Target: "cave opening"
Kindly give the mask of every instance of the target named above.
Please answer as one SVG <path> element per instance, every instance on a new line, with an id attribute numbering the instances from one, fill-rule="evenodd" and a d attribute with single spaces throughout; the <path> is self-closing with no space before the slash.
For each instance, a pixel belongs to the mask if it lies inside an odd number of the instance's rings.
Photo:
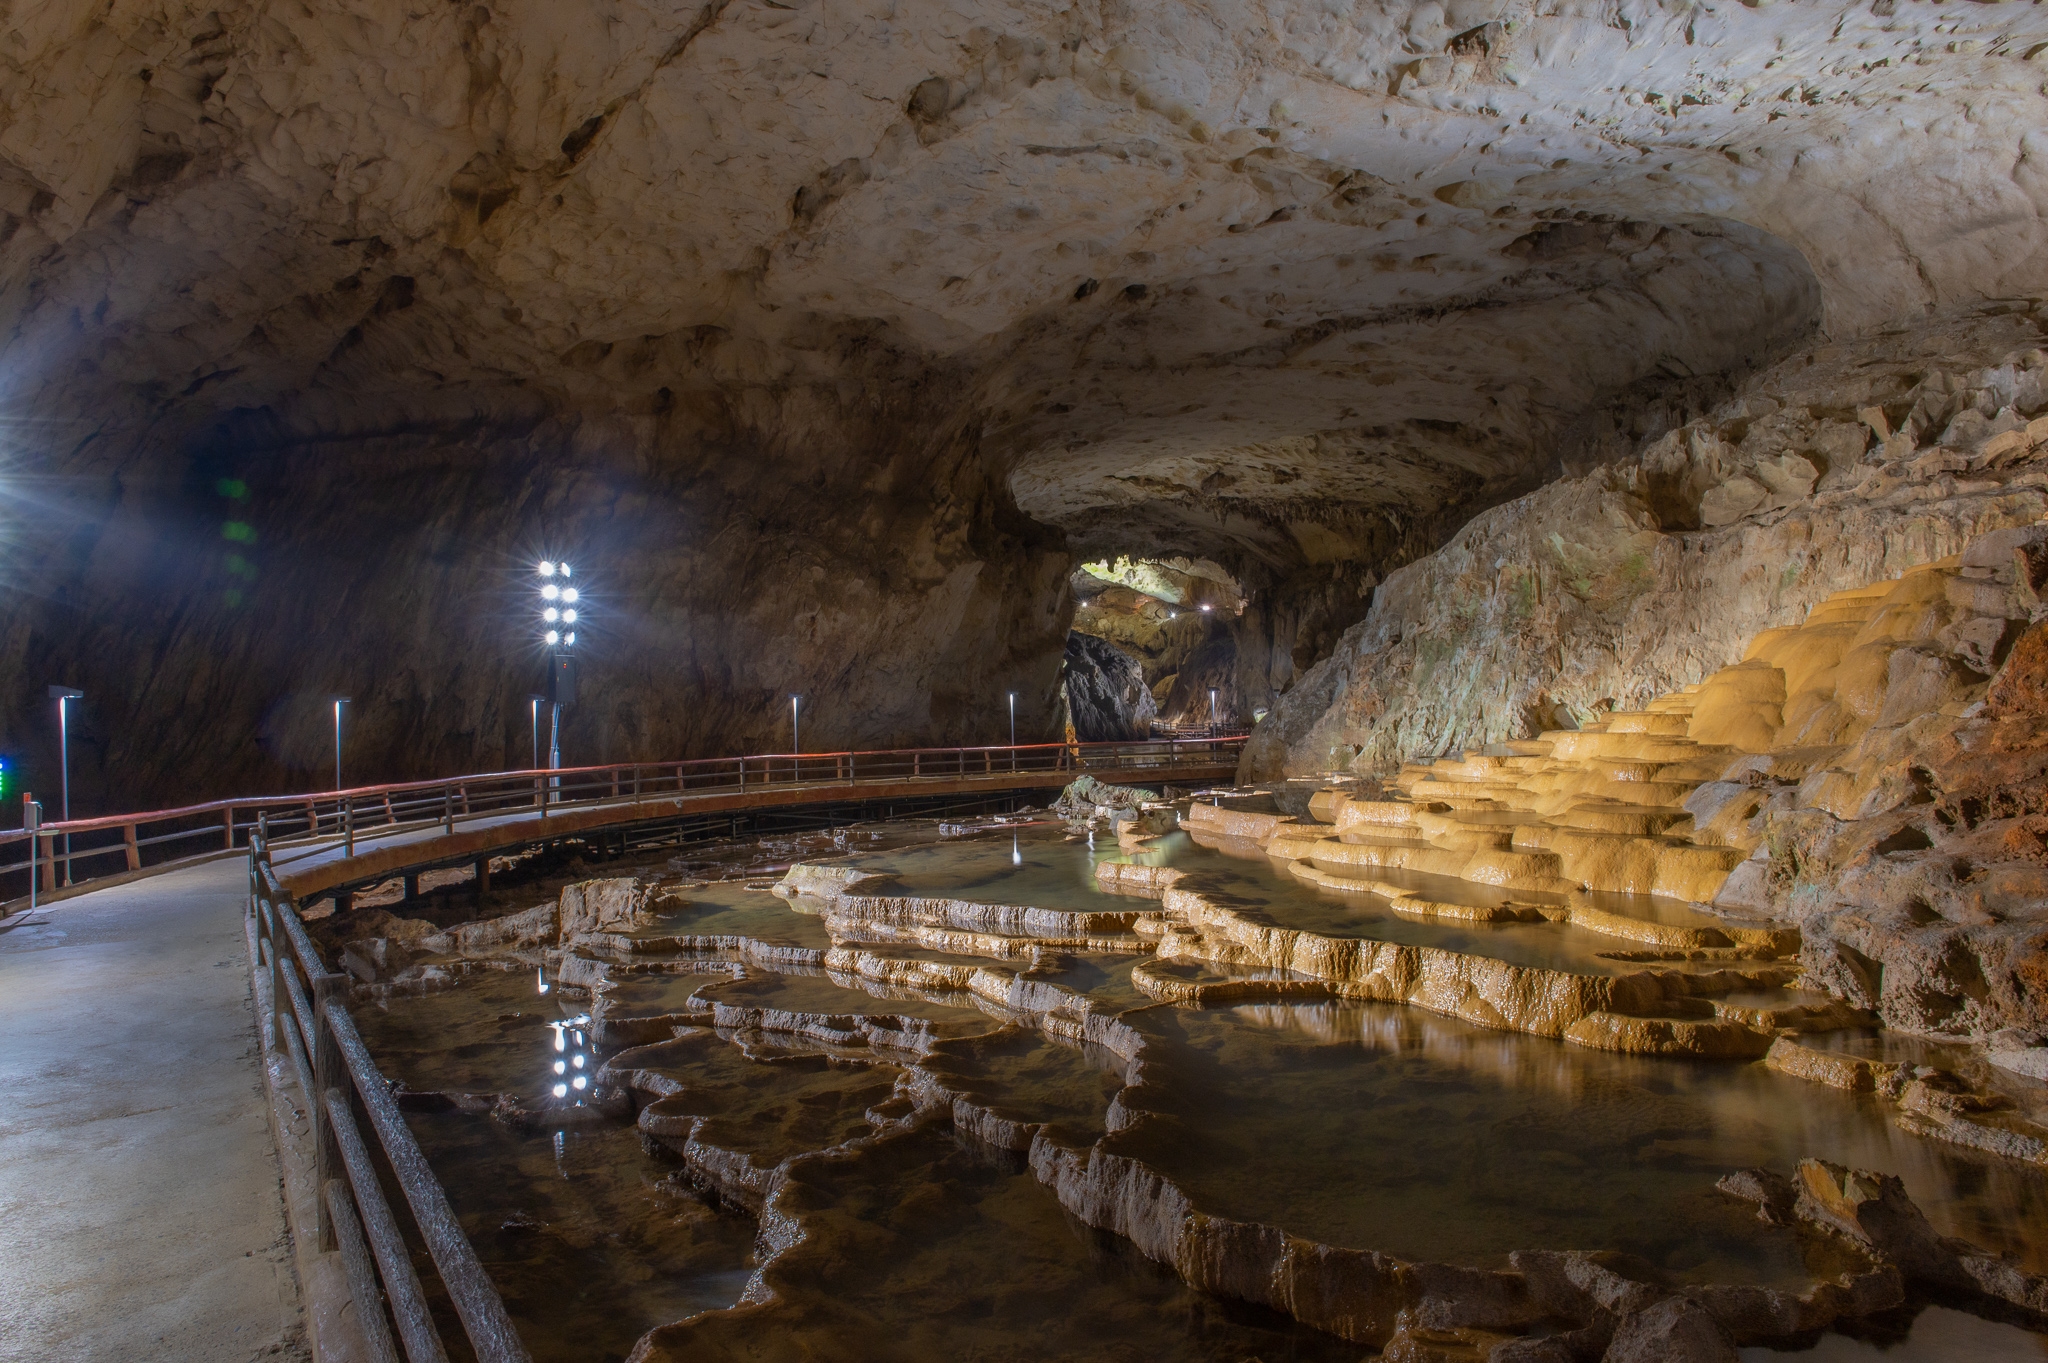
<path id="1" fill-rule="evenodd" d="M 1062 668 L 1062 689 L 1072 734 L 1081 741 L 1112 741 L 1168 734 L 1202 734 L 1238 731 L 1255 718 L 1238 683 L 1240 634 L 1245 623 L 1247 592 L 1232 572 L 1206 558 L 1120 554 L 1082 562 L 1067 581 L 1075 603 Z"/>

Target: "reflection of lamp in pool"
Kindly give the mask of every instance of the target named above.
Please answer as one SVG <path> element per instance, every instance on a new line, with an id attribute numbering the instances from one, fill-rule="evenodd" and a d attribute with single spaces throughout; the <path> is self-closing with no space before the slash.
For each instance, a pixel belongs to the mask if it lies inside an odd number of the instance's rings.
<path id="1" fill-rule="evenodd" d="M 1012 857 L 1013 865 L 1021 865 L 1022 860 L 1020 848 L 1017 835 L 1013 833 L 1013 855 Z"/>

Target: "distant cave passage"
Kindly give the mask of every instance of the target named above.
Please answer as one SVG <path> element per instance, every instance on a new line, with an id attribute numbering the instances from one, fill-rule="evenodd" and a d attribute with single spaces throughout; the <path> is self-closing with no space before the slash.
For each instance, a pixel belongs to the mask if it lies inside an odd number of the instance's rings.
<path id="1" fill-rule="evenodd" d="M 1066 641 L 1064 674 L 1068 710 L 1076 737 L 1083 742 L 1131 741 L 1150 737 L 1156 713 L 1154 698 L 1145 681 L 1143 668 L 1137 659 L 1104 639 L 1078 632 L 1070 632 Z"/>

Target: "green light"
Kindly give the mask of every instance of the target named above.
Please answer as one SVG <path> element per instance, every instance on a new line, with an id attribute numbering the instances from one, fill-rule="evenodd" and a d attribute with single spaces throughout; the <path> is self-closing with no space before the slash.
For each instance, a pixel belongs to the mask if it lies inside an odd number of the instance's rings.
<path id="1" fill-rule="evenodd" d="M 247 522 L 231 521 L 225 524 L 222 531 L 223 537 L 231 541 L 253 545 L 257 537 L 254 527 Z"/>

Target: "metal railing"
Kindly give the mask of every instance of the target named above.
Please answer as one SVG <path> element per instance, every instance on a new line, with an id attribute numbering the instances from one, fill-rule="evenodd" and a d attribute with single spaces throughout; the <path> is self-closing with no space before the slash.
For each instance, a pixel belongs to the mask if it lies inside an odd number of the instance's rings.
<path id="1" fill-rule="evenodd" d="M 0 830 L 0 862 L 0 877 L 27 872 L 32 863 L 45 891 L 102 877 L 161 867 L 199 855 L 228 852 L 259 839 L 279 849 L 339 838 L 346 854 L 353 855 L 355 839 L 440 825 L 450 834 L 460 825 L 536 810 L 548 815 L 561 806 L 593 808 L 609 803 L 634 804 L 812 785 L 824 792 L 929 780 L 1001 779 L 1009 775 L 1140 773 L 1235 761 L 1244 739 L 1236 735 L 1112 743 L 1009 745 L 780 754 L 493 773 L 371 786 L 342 791 L 218 801 L 175 809 L 44 824 L 34 835 L 39 844 L 30 857 L 26 829 Z"/>
<path id="2" fill-rule="evenodd" d="M 270 864 L 267 845 L 259 830 L 249 851 L 251 910 L 256 922 L 257 970 L 268 982 L 274 1034 L 279 1038 L 315 1129 L 316 1224 L 320 1251 L 339 1250 L 365 1344 L 374 1363 L 399 1363 L 398 1340 L 409 1363 L 446 1363 L 448 1358 L 402 1230 L 380 1182 L 377 1155 L 390 1171 L 479 1363 L 531 1363 L 500 1297 L 478 1258 L 344 1004 L 348 976 L 327 970 Z M 364 1116 L 376 1141 L 375 1154 L 362 1133 Z"/>

